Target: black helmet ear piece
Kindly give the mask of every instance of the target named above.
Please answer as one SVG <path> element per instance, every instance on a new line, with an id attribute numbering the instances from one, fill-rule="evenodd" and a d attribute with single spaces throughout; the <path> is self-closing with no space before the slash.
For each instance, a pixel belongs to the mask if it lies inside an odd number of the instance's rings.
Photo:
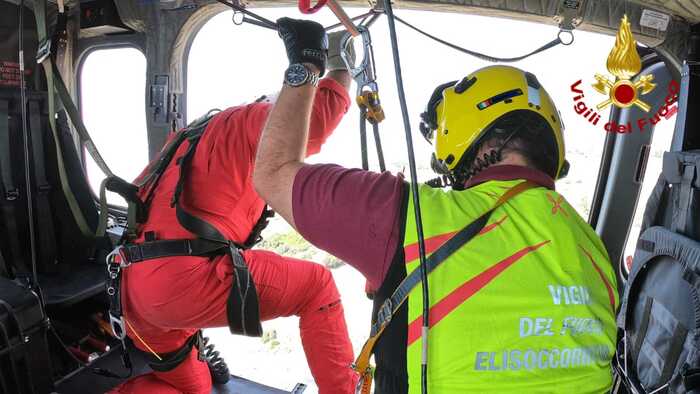
<path id="1" fill-rule="evenodd" d="M 560 171 L 558 175 L 557 179 L 562 179 L 566 177 L 567 176 L 570 169 L 570 163 L 566 160 L 564 160 L 564 162 Z"/>
<path id="2" fill-rule="evenodd" d="M 431 144 L 434 132 L 437 128 L 437 115 L 436 110 L 442 99 L 442 95 L 444 90 L 459 82 L 455 80 L 442 84 L 435 88 L 427 104 L 425 112 L 421 113 L 421 119 L 420 130 L 426 140 Z"/>

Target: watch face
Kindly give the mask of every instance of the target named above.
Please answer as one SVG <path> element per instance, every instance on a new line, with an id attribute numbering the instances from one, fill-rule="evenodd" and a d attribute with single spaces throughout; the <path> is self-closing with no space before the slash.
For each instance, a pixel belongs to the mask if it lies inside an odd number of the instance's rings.
<path id="1" fill-rule="evenodd" d="M 308 71 L 303 65 L 299 64 L 293 64 L 287 69 L 286 76 L 286 81 L 289 85 L 294 86 L 298 86 L 303 84 L 306 80 L 308 75 Z"/>

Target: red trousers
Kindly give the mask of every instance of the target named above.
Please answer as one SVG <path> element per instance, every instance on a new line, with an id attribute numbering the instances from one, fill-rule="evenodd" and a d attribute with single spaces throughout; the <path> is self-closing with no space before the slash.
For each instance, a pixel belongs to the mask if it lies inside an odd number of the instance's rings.
<path id="1" fill-rule="evenodd" d="M 128 329 L 128 334 L 139 349 L 147 350 L 136 334 L 158 353 L 172 352 L 183 345 L 188 338 L 200 328 L 227 326 L 226 302 L 232 281 L 233 272 L 229 256 L 224 256 L 212 261 L 189 257 L 166 258 L 137 263 L 126 269 L 123 278 L 122 296 L 125 317 L 135 331 Z M 353 352 L 338 291 L 332 276 L 328 269 L 316 263 L 280 256 L 271 252 L 259 250 L 248 250 L 243 253 L 258 291 L 261 320 L 295 315 L 300 317 L 301 339 L 309 366 L 321 393 L 352 393 L 358 376 L 349 368 L 353 360 Z M 207 364 L 198 360 L 194 348 L 188 359 L 172 371 L 151 373 L 133 378 L 115 389 L 110 393 L 147 393 L 152 394 L 169 393 L 210 393 L 212 385 Z"/>

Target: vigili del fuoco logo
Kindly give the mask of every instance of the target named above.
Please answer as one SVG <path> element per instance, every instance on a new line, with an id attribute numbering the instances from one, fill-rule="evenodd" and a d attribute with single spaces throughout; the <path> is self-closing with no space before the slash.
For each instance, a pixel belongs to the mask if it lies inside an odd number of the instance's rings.
<path id="1" fill-rule="evenodd" d="M 630 133 L 636 130 L 641 132 L 651 129 L 651 125 L 655 125 L 664 119 L 671 119 L 678 109 L 676 104 L 680 87 L 674 79 L 670 82 L 667 88 L 668 93 L 664 101 L 656 111 L 652 111 L 651 107 L 642 97 L 658 87 L 653 81 L 654 76 L 650 74 L 640 75 L 636 82 L 631 79 L 641 71 L 641 59 L 637 51 L 636 42 L 632 34 L 629 22 L 626 15 L 622 19 L 616 38 L 616 42 L 607 59 L 607 69 L 614 78 L 605 75 L 595 74 L 596 82 L 591 85 L 595 91 L 607 98 L 594 106 L 588 105 L 584 94 L 582 80 L 577 81 L 571 85 L 575 112 L 586 119 L 593 125 L 598 126 L 601 119 L 600 111 L 611 105 L 622 109 L 635 106 L 649 114 L 629 121 L 625 124 L 610 122 L 601 125 L 606 132 Z"/>

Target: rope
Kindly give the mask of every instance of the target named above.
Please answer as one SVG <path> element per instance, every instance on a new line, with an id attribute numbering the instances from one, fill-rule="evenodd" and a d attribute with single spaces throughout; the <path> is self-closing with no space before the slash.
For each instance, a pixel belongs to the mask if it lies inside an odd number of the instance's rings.
<path id="1" fill-rule="evenodd" d="M 504 58 L 494 57 L 464 48 L 439 38 L 411 24 L 395 15 L 394 14 L 394 19 L 417 32 L 439 43 L 461 52 L 478 58 L 486 61 L 495 63 L 500 62 L 507 63 L 519 61 L 554 47 L 560 44 L 567 46 L 573 44 L 573 35 L 570 31 L 560 31 L 556 39 L 527 54 L 521 56 L 509 58 Z M 564 41 L 560 38 L 564 32 L 571 34 L 571 41 Z"/>
<path id="2" fill-rule="evenodd" d="M 421 394 L 428 394 L 427 376 L 429 317 L 430 301 L 424 236 L 420 206 L 415 156 L 413 148 L 410 123 L 402 75 L 395 22 L 391 1 L 386 1 L 385 7 L 389 28 L 397 87 L 400 102 L 408 153 L 411 187 L 419 251 L 420 269 L 422 288 L 422 320 L 421 339 L 422 343 L 421 360 Z"/>

